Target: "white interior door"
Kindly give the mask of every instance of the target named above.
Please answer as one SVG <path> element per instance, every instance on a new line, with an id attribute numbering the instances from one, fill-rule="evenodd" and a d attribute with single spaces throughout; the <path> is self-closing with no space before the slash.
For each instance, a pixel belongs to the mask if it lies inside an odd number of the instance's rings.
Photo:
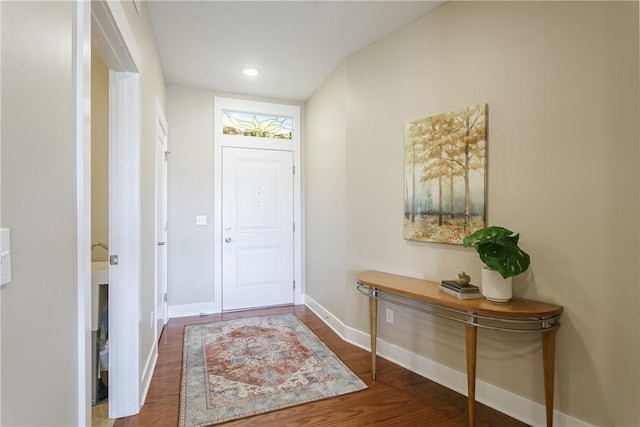
<path id="1" fill-rule="evenodd" d="M 140 224 L 141 220 L 140 197 L 140 93 L 139 74 L 110 71 L 109 134 L 109 250 L 110 257 L 109 278 L 109 418 L 116 418 L 137 414 L 140 408 L 140 330 L 139 326 L 140 312 Z"/>
<path id="2" fill-rule="evenodd" d="M 161 106 L 157 102 L 156 107 L 156 185 L 156 283 L 155 295 L 156 307 L 155 337 L 156 341 L 160 338 L 162 330 L 168 319 L 167 296 L 167 209 L 167 177 L 168 155 L 167 124 Z"/>
<path id="3" fill-rule="evenodd" d="M 294 303 L 294 223 L 293 152 L 287 151 L 223 147 L 222 170 L 222 304 L 223 310 L 234 310 Z"/>

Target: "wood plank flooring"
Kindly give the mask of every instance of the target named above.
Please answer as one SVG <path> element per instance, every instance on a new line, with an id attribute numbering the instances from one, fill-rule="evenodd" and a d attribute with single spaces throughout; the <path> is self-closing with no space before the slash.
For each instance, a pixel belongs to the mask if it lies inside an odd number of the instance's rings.
<path id="1" fill-rule="evenodd" d="M 374 426 L 407 426 L 462 427 L 467 426 L 467 398 L 461 395 L 381 358 L 378 359 L 377 382 L 371 382 L 370 353 L 345 342 L 311 311 L 304 306 L 283 307 L 187 318 L 171 319 L 164 330 L 159 343 L 159 356 L 145 404 L 138 415 L 116 420 L 115 427 L 176 426 L 178 421 L 183 335 L 184 325 L 282 313 L 293 313 L 299 318 L 354 372 L 369 386 L 367 390 L 239 420 L 223 423 L 225 427 L 252 426 L 276 427 L 295 426 L 330 426 L 351 427 Z M 525 424 L 476 402 L 476 426 L 521 427 Z"/>

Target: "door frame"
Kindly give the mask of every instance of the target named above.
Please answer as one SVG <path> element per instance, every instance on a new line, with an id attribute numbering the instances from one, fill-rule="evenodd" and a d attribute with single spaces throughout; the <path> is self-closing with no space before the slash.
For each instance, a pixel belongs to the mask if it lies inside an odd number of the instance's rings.
<path id="1" fill-rule="evenodd" d="M 75 7 L 73 38 L 75 109 L 76 190 L 77 294 L 77 370 L 77 417 L 78 425 L 90 425 L 91 421 L 92 380 L 91 321 L 91 202 L 91 115 L 83 107 L 91 102 L 91 11 L 86 2 L 76 0 Z"/>
<path id="2" fill-rule="evenodd" d="M 168 302 L 165 296 L 167 292 L 167 267 L 168 237 L 165 233 L 164 242 L 165 249 L 164 254 L 164 281 L 160 276 L 158 270 L 159 264 L 160 228 L 164 226 L 159 223 L 161 216 L 160 210 L 164 210 L 165 227 L 168 222 L 167 216 L 168 212 L 167 208 L 168 204 L 168 163 L 167 159 L 168 149 L 168 124 L 162 106 L 156 98 L 155 113 L 155 125 L 154 148 L 156 154 L 155 163 L 155 196 L 156 200 L 155 207 L 155 252 L 154 281 L 155 285 L 154 296 L 155 312 L 154 327 L 154 352 L 157 353 L 158 343 L 162 329 L 167 324 L 168 318 Z M 162 134 L 166 137 L 164 153 L 159 153 L 157 145 Z M 164 206 L 158 206 L 158 197 L 160 190 L 165 194 L 162 196 Z M 159 314 L 158 305 L 159 298 L 162 298 L 162 308 Z M 160 176 L 159 163 L 162 162 L 162 176 Z"/>
<path id="3" fill-rule="evenodd" d="M 294 258 L 293 262 L 295 287 L 294 292 L 294 304 L 305 304 L 304 292 L 303 229 L 302 208 L 303 204 L 301 186 L 302 167 L 301 162 L 301 137 L 300 106 L 214 96 L 214 160 L 214 216 L 213 220 L 214 234 L 214 294 L 213 309 L 214 313 L 222 313 L 222 243 L 223 239 L 222 220 L 222 146 L 245 148 L 293 151 L 294 177 Z M 263 138 L 241 137 L 236 136 L 230 137 L 223 136 L 223 125 L 221 119 L 223 110 L 240 111 L 270 115 L 279 115 L 293 118 L 293 135 L 292 140 L 288 141 L 279 140 L 272 142 Z"/>
<path id="4" fill-rule="evenodd" d="M 109 358 L 110 377 L 109 386 L 109 417 L 114 418 L 137 414 L 141 405 L 139 328 L 131 328 L 131 325 L 138 325 L 140 316 L 140 266 L 141 260 L 140 247 L 141 233 L 140 218 L 140 136 L 141 123 L 139 70 L 141 62 L 135 38 L 122 5 L 118 2 L 96 1 L 91 3 L 91 26 L 95 26 L 91 45 L 84 49 L 85 61 L 85 72 L 90 76 L 90 64 L 91 50 L 95 46 L 110 71 L 109 122 L 110 134 L 109 141 L 109 177 L 121 171 L 118 198 L 123 205 L 117 214 L 115 227 L 110 223 L 109 238 L 110 254 L 118 254 L 121 263 L 118 268 L 109 268 L 110 295 L 109 310 L 110 349 Z M 90 260 L 91 244 L 84 244 L 77 249 L 85 260 Z M 84 396 L 80 393 L 78 406 L 89 407 L 91 399 L 91 390 Z M 79 218 L 79 222 L 91 224 L 89 197 L 89 209 Z M 90 342 L 85 345 L 90 356 Z M 79 286 L 90 286 L 90 281 Z M 85 309 L 90 313 L 90 303 Z"/>

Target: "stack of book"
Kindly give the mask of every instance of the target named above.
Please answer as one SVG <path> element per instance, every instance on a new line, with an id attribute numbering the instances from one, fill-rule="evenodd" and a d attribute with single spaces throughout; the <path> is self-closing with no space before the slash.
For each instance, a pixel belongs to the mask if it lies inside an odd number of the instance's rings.
<path id="1" fill-rule="evenodd" d="M 476 299 L 483 298 L 478 287 L 470 284 L 462 285 L 454 280 L 442 280 L 439 288 L 441 292 L 455 297 L 459 299 Z"/>

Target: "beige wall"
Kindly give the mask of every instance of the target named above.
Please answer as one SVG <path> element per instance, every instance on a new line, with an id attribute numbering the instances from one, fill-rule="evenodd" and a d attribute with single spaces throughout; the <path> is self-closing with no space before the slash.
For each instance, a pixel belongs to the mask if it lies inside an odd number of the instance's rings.
<path id="1" fill-rule="evenodd" d="M 72 34 L 73 35 L 74 2 L 2 2 L 2 37 L 2 162 L 1 166 L 2 226 L 11 228 L 12 260 L 12 282 L 1 290 L 2 377 L 0 383 L 2 398 L 0 424 L 9 426 L 26 425 L 68 426 L 77 424 L 78 405 L 76 401 L 78 380 L 77 363 L 78 312 L 77 307 L 76 176 Z"/>
<path id="2" fill-rule="evenodd" d="M 347 274 L 347 192 L 348 182 L 346 174 L 347 156 L 347 146 L 346 133 L 348 121 L 346 92 L 347 86 L 346 65 L 341 65 L 305 105 L 308 119 L 305 124 L 305 133 L 311 143 L 304 146 L 305 206 L 305 274 L 306 293 L 313 296 L 317 302 L 340 319 L 349 320 L 350 307 L 343 302 L 348 300 L 352 289 L 340 285 L 348 281 Z"/>
<path id="3" fill-rule="evenodd" d="M 402 236 L 403 194 L 403 128 L 406 121 L 482 102 L 489 104 L 488 222 L 520 231 L 522 247 L 532 255 L 530 272 L 513 280 L 515 295 L 562 304 L 565 308 L 558 339 L 556 381 L 556 410 L 595 425 L 639 426 L 640 374 L 639 259 L 638 4 L 634 2 L 496 2 L 450 2 L 349 58 L 308 102 L 306 159 L 307 241 L 307 293 L 350 326 L 368 333 L 366 302 L 353 289 L 355 271 L 375 269 L 435 280 L 452 277 L 462 269 L 478 281 L 481 264 L 473 251 L 457 246 L 403 241 Z M 543 403 L 540 344 L 537 336 L 516 336 L 483 331 L 479 333 L 478 378 L 530 400 Z M 464 373 L 463 334 L 459 326 L 397 307 L 395 325 L 380 322 L 380 338 Z M 346 119 L 331 118 L 336 109 L 346 109 Z M 333 238 L 344 229 L 347 239 Z M 345 259 L 333 259 L 331 254 L 343 254 Z M 337 129 L 327 131 L 333 120 Z"/>
<path id="4" fill-rule="evenodd" d="M 167 90 L 167 119 L 170 125 L 170 158 L 168 172 L 168 215 L 170 226 L 168 237 L 168 306 L 174 306 L 201 303 L 210 303 L 214 301 L 213 241 L 214 237 L 213 224 L 213 92 L 169 86 Z M 195 215 L 207 215 L 207 226 L 195 226 Z"/>
<path id="5" fill-rule="evenodd" d="M 100 242 L 108 245 L 109 239 L 108 230 L 109 208 L 108 200 L 109 178 L 108 170 L 109 164 L 109 70 L 95 50 L 92 51 L 91 76 L 91 239 L 92 243 Z M 100 247 L 96 247 L 91 254 L 92 261 L 107 261 L 109 252 Z"/>

